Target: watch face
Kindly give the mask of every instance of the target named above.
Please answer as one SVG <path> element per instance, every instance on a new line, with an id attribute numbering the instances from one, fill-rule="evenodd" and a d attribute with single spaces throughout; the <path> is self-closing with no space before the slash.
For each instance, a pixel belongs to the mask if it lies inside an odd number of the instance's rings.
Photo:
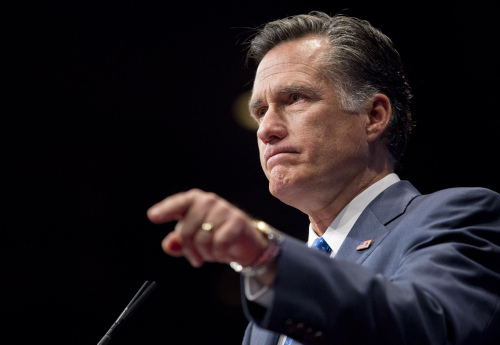
<path id="1" fill-rule="evenodd" d="M 256 228 L 264 234 L 269 240 L 273 240 L 275 239 L 279 241 L 283 240 L 282 239 L 282 236 L 280 232 L 272 227 L 266 223 L 262 221 L 253 221 L 252 223 L 255 228 Z"/>

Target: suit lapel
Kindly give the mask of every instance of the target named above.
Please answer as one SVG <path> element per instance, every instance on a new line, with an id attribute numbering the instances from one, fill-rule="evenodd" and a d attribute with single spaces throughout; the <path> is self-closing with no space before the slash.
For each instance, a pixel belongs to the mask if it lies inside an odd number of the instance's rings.
<path id="1" fill-rule="evenodd" d="M 341 259 L 361 264 L 383 240 L 388 233 L 387 228 L 375 218 L 372 213 L 365 210 L 363 213 L 366 213 L 361 221 L 357 221 L 342 244 L 338 252 L 335 257 L 337 259 Z M 355 249 L 366 240 L 371 240 L 371 244 L 368 248 L 361 250 L 357 250 Z"/>
<path id="2" fill-rule="evenodd" d="M 407 181 L 400 181 L 389 187 L 374 199 L 366 208 L 362 213 L 356 222 L 341 246 L 335 258 L 351 261 L 361 265 L 381 242 L 382 242 L 389 232 L 387 225 L 393 220 L 403 214 L 411 200 L 421 194 Z M 373 240 L 368 248 L 359 251 L 355 249 L 366 240 Z"/>

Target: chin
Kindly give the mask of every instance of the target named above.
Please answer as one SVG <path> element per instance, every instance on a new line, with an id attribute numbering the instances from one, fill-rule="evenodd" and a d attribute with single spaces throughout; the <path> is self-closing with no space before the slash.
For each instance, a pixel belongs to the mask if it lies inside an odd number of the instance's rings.
<path id="1" fill-rule="evenodd" d="M 292 188 L 291 184 L 289 179 L 283 178 L 276 178 L 276 176 L 272 176 L 269 180 L 269 190 L 271 194 L 275 197 L 279 199 L 284 196 L 288 194 Z"/>
<path id="2" fill-rule="evenodd" d="M 271 180 L 269 184 L 269 190 L 271 194 L 282 202 L 286 204 L 295 208 L 299 208 L 300 202 L 304 193 L 295 185 L 290 182 L 290 180 L 285 180 L 273 181 Z"/>
<path id="3" fill-rule="evenodd" d="M 305 191 L 304 188 L 307 188 L 307 184 L 301 183 L 308 180 L 301 174 L 296 171 L 291 171 L 288 169 L 280 166 L 273 169 L 268 176 L 269 182 L 269 190 L 272 195 L 284 203 L 297 208 L 298 204 L 304 200 Z"/>

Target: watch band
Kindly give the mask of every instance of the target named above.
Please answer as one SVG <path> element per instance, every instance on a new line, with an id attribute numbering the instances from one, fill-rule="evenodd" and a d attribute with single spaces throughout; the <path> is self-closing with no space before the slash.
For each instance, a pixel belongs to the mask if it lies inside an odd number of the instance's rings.
<path id="1" fill-rule="evenodd" d="M 283 237 L 279 231 L 262 221 L 255 220 L 252 221 L 252 225 L 263 234 L 268 241 L 268 245 L 257 259 L 253 263 L 248 266 L 243 266 L 236 262 L 231 262 L 230 265 L 235 271 L 246 276 L 254 276 L 262 274 L 268 270 L 269 266 L 278 256 L 280 251 L 280 247 L 283 240 Z"/>

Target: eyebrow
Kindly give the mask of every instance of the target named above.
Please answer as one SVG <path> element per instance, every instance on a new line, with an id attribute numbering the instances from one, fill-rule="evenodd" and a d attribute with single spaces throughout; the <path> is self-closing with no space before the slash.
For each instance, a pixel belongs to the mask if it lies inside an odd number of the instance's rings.
<path id="1" fill-rule="evenodd" d="M 249 107 L 250 113 L 253 117 L 254 110 L 258 107 L 263 103 L 262 99 L 259 99 L 251 103 L 251 100 L 249 100 Z"/>
<path id="2" fill-rule="evenodd" d="M 298 85 L 288 85 L 290 86 L 285 86 L 278 89 L 276 93 L 277 95 L 292 93 L 304 93 L 310 95 L 315 95 L 316 91 L 312 88 L 306 86 Z M 258 107 L 263 103 L 263 99 L 258 99 L 253 102 L 249 101 L 249 105 L 250 113 L 253 115 L 254 110 Z"/>

